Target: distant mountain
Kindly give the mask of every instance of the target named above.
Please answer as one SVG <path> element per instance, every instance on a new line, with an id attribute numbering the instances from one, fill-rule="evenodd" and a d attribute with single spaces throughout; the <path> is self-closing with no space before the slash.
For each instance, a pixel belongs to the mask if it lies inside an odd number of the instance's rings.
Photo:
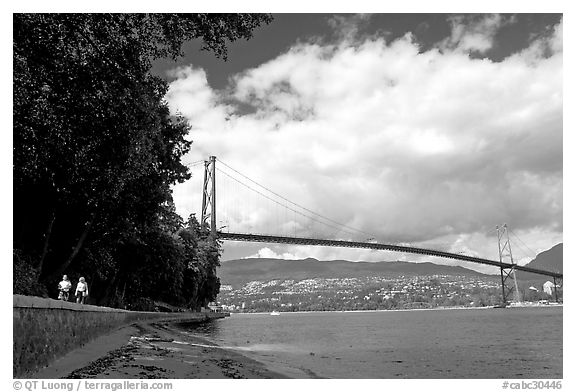
<path id="1" fill-rule="evenodd" d="M 358 278 L 370 276 L 386 276 L 395 277 L 399 276 L 434 275 L 489 276 L 463 267 L 440 265 L 432 263 L 396 262 L 352 262 L 343 260 L 321 261 L 311 258 L 300 260 L 289 260 L 262 258 L 255 258 L 251 259 L 239 259 L 222 262 L 218 272 L 222 284 L 227 284 L 236 287 L 251 281 L 268 281 L 276 279 L 288 280 L 286 279 L 301 280 L 315 278 Z"/>
<path id="2" fill-rule="evenodd" d="M 528 267 L 554 272 L 563 272 L 563 245 L 561 242 L 550 249 L 538 254 L 535 259 L 525 265 Z M 519 271 L 517 274 L 517 278 L 521 280 L 551 280 L 551 278 L 541 275 Z"/>

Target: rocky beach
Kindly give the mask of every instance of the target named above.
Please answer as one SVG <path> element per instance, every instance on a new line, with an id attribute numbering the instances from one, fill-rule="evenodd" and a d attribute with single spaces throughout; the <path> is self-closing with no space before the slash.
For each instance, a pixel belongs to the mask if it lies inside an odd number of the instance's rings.
<path id="1" fill-rule="evenodd" d="M 258 379 L 286 378 L 286 376 L 270 370 L 263 364 L 233 351 L 221 348 L 206 340 L 198 337 L 185 329 L 186 325 L 173 322 L 161 323 L 136 323 L 117 330 L 110 334 L 100 337 L 78 349 L 72 351 L 45 368 L 34 374 L 32 378 L 117 379 Z"/>

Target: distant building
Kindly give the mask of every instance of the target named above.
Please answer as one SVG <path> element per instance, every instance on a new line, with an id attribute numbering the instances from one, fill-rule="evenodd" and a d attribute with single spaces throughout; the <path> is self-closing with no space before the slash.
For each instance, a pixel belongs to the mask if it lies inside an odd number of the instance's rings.
<path id="1" fill-rule="evenodd" d="M 546 294 L 551 295 L 554 287 L 554 283 L 548 281 L 543 284 L 543 290 Z"/>

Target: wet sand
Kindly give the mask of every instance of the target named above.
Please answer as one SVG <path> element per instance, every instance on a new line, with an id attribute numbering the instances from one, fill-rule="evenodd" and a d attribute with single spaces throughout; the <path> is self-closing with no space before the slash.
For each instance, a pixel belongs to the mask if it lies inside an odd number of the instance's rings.
<path id="1" fill-rule="evenodd" d="M 83 347 L 73 351 L 33 376 L 33 378 L 130 379 L 242 379 L 266 379 L 289 378 L 284 375 L 270 370 L 264 364 L 232 351 L 223 349 L 180 328 L 173 323 L 163 322 L 161 323 L 140 323 L 129 326 L 89 343 Z"/>

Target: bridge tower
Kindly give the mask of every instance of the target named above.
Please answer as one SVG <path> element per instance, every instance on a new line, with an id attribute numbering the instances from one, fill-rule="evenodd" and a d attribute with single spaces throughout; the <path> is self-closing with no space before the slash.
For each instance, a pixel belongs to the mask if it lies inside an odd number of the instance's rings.
<path id="1" fill-rule="evenodd" d="M 502 300 L 503 304 L 508 304 L 510 298 L 510 294 L 514 293 L 514 299 L 517 303 L 521 300 L 515 273 L 515 265 L 512 254 L 507 225 L 505 223 L 504 225 L 496 227 L 498 237 L 499 259 L 500 263 L 508 263 L 514 265 L 510 268 L 501 266 L 500 269 L 501 273 L 502 295 Z"/>
<path id="2" fill-rule="evenodd" d="M 217 231 L 216 226 L 216 156 L 210 156 L 208 161 L 204 161 L 204 172 L 203 193 L 202 202 L 201 225 L 208 224 L 208 219 L 210 219 L 210 230 L 212 235 L 215 236 Z"/>

